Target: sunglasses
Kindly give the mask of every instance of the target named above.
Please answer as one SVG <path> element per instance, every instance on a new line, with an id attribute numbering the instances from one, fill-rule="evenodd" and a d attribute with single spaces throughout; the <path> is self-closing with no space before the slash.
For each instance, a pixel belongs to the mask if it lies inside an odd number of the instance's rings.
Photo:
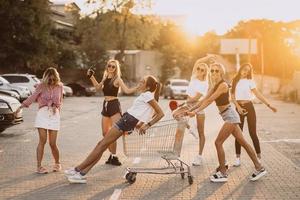
<path id="1" fill-rule="evenodd" d="M 212 69 L 209 71 L 212 73 L 219 73 L 220 72 L 217 68 L 216 70 Z"/>
<path id="2" fill-rule="evenodd" d="M 202 68 L 197 68 L 197 71 L 204 72 L 206 70 Z"/>
<path id="3" fill-rule="evenodd" d="M 55 80 L 55 78 L 50 78 L 48 79 L 50 82 L 54 82 Z"/>
<path id="4" fill-rule="evenodd" d="M 110 64 L 106 67 L 109 68 L 115 69 L 117 67 L 114 65 Z"/>

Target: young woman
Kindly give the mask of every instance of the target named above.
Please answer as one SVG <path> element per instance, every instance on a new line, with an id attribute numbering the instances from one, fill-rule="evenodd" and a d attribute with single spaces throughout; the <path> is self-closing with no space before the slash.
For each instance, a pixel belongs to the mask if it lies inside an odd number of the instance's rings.
<path id="1" fill-rule="evenodd" d="M 212 90 L 210 90 L 205 98 L 199 102 L 195 110 L 186 114 L 193 116 L 198 112 L 202 110 L 215 101 L 218 108 L 221 116 L 225 122 L 220 131 L 215 141 L 215 144 L 217 151 L 219 163 L 219 167 L 217 168 L 217 172 L 210 177 L 211 182 L 225 182 L 228 180 L 227 169 L 225 163 L 225 153 L 223 148 L 223 144 L 226 139 L 232 134 L 245 149 L 255 166 L 255 171 L 252 175 L 251 180 L 253 181 L 257 180 L 263 176 L 267 173 L 263 167 L 258 160 L 253 149 L 246 141 L 243 137 L 240 127 L 238 125 L 240 122 L 239 116 L 235 109 L 230 106 L 229 97 L 229 88 L 228 84 L 224 80 L 225 71 L 224 66 L 218 63 L 211 64 L 211 80 L 214 86 Z"/>
<path id="2" fill-rule="evenodd" d="M 69 169 L 65 171 L 65 175 L 68 176 L 68 180 L 72 183 L 86 183 L 86 179 L 85 176 L 91 169 L 101 158 L 104 151 L 121 136 L 124 132 L 128 132 L 132 131 L 136 127 L 138 127 L 140 133 L 144 134 L 146 130 L 160 120 L 164 115 L 162 110 L 157 102 L 159 97 L 160 85 L 153 76 L 147 76 L 140 80 L 140 89 L 142 93 L 136 98 L 133 104 L 121 118 L 109 131 L 99 143 L 96 146 L 86 159 L 80 164 L 73 168 Z"/>
<path id="3" fill-rule="evenodd" d="M 103 76 L 102 80 L 99 84 L 93 75 L 95 73 L 91 70 L 88 70 L 87 74 L 90 79 L 92 83 L 98 90 L 102 90 L 104 94 L 104 99 L 103 106 L 101 114 L 102 114 L 102 131 L 104 137 L 115 122 L 116 123 L 121 117 L 122 113 L 120 103 L 117 96 L 119 91 L 119 87 L 126 93 L 133 93 L 137 91 L 139 87 L 129 88 L 126 86 L 121 78 L 121 72 L 119 62 L 116 60 L 108 60 Z M 121 165 L 121 163 L 116 155 L 117 143 L 113 142 L 108 148 L 111 154 L 106 162 L 108 164 L 119 166 Z"/>
<path id="4" fill-rule="evenodd" d="M 196 61 L 196 62 L 193 68 L 191 80 L 187 90 L 187 103 L 188 107 L 192 107 L 202 98 L 206 95 L 208 88 L 207 73 L 208 75 L 208 65 L 202 62 Z M 202 164 L 202 154 L 205 143 L 204 127 L 205 117 L 204 109 L 196 114 L 197 127 L 199 138 L 199 154 L 195 156 L 194 160 L 193 160 L 192 164 L 198 166 Z"/>
<path id="5" fill-rule="evenodd" d="M 261 93 L 256 89 L 256 85 L 253 79 L 252 80 L 253 74 L 253 70 L 251 64 L 247 63 L 247 64 L 242 65 L 237 74 L 234 78 L 232 84 L 232 88 L 231 92 L 233 101 L 239 114 L 241 122 L 239 125 L 242 131 L 243 129 L 245 117 L 247 117 L 248 129 L 258 158 L 261 159 L 261 152 L 260 145 L 256 130 L 256 113 L 252 101 L 254 97 L 253 94 L 275 113 L 277 109 L 271 105 Z M 236 139 L 235 144 L 236 156 L 237 158 L 234 166 L 240 166 L 241 164 L 240 156 L 241 152 L 241 146 Z"/>
<path id="6" fill-rule="evenodd" d="M 21 108 L 28 107 L 37 100 L 39 109 L 37 113 L 35 122 L 35 126 L 38 130 L 39 136 L 39 141 L 36 152 L 37 152 L 37 173 L 42 174 L 48 173 L 48 170 L 42 166 L 42 161 L 44 153 L 44 147 L 47 141 L 47 133 L 49 137 L 49 143 L 55 163 L 52 169 L 53 173 L 61 170 L 61 165 L 59 159 L 59 151 L 56 142 L 57 138 L 57 134 L 60 127 L 60 114 L 63 96 L 63 85 L 60 81 L 59 74 L 55 68 L 50 67 L 44 72 L 43 76 L 42 81 L 36 88 L 35 92 L 23 102 L 16 112 L 20 112 Z"/>

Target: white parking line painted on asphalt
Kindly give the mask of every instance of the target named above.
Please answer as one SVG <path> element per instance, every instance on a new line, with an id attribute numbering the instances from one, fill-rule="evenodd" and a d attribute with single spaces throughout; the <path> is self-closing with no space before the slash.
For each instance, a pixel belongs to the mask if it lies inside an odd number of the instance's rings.
<path id="1" fill-rule="evenodd" d="M 136 157 L 133 161 L 133 164 L 137 164 L 140 163 L 141 159 L 140 157 Z"/>
<path id="2" fill-rule="evenodd" d="M 276 140 L 262 141 L 260 142 L 263 143 L 277 143 L 281 142 L 294 143 L 300 143 L 300 139 L 278 139 Z"/>
<path id="3" fill-rule="evenodd" d="M 109 200 L 118 200 L 121 194 L 122 190 L 123 189 L 115 189 L 112 195 Z"/>

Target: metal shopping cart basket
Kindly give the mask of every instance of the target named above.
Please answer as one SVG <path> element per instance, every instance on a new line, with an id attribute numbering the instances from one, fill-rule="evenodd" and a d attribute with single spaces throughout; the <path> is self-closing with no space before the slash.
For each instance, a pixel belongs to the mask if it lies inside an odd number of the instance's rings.
<path id="1" fill-rule="evenodd" d="M 156 124 L 152 127 L 147 130 L 145 134 L 141 135 L 136 131 L 134 131 L 129 135 L 123 136 L 123 144 L 124 152 L 127 157 L 152 158 L 161 158 L 166 161 L 167 166 L 160 168 L 137 168 L 129 167 L 126 169 L 126 173 L 125 177 L 127 181 L 131 184 L 136 181 L 136 177 L 138 173 L 149 174 L 180 174 L 182 179 L 184 179 L 186 174 L 188 179 L 189 184 L 193 184 L 193 178 L 190 170 L 190 166 L 184 162 L 179 158 L 181 151 L 184 132 L 187 125 L 185 120 L 178 121 L 174 120 L 166 120 L 160 122 Z"/>

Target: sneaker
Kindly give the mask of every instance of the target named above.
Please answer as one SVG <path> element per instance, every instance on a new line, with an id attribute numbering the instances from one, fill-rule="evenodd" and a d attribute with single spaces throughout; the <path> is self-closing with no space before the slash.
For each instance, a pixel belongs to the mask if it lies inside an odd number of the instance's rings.
<path id="1" fill-rule="evenodd" d="M 68 177 L 68 181 L 71 183 L 76 183 L 85 184 L 87 181 L 85 177 L 83 176 L 78 172 L 73 175 Z"/>
<path id="2" fill-rule="evenodd" d="M 262 169 L 258 171 L 256 169 L 255 171 L 250 178 L 251 181 L 255 181 L 259 179 L 268 173 L 267 172 L 263 167 Z"/>
<path id="3" fill-rule="evenodd" d="M 72 176 L 76 174 L 77 172 L 73 166 L 72 168 L 70 168 L 64 171 L 65 176 L 68 176 L 66 177 L 71 176 Z"/>
<path id="4" fill-rule="evenodd" d="M 122 165 L 117 156 L 112 156 L 110 163 L 112 165 L 118 166 Z"/>
<path id="5" fill-rule="evenodd" d="M 111 164 L 112 156 L 111 154 L 108 159 L 105 163 L 106 164 Z"/>
<path id="6" fill-rule="evenodd" d="M 241 161 L 240 158 L 236 158 L 236 160 L 234 164 L 232 165 L 235 167 L 239 167 L 241 165 Z"/>
<path id="7" fill-rule="evenodd" d="M 192 163 L 193 166 L 199 166 L 203 163 L 203 159 L 201 155 L 197 155 L 197 157 L 196 155 Z"/>
<path id="8" fill-rule="evenodd" d="M 47 174 L 48 172 L 48 171 L 45 167 L 41 166 L 39 168 L 38 166 L 36 173 L 41 174 Z"/>
<path id="9" fill-rule="evenodd" d="M 61 164 L 55 164 L 52 169 L 53 172 L 57 172 L 61 171 L 62 167 Z"/>
<path id="10" fill-rule="evenodd" d="M 210 180 L 213 182 L 227 182 L 228 180 L 228 176 L 225 174 L 223 174 L 219 171 L 217 172 L 211 176 L 210 175 Z"/>

